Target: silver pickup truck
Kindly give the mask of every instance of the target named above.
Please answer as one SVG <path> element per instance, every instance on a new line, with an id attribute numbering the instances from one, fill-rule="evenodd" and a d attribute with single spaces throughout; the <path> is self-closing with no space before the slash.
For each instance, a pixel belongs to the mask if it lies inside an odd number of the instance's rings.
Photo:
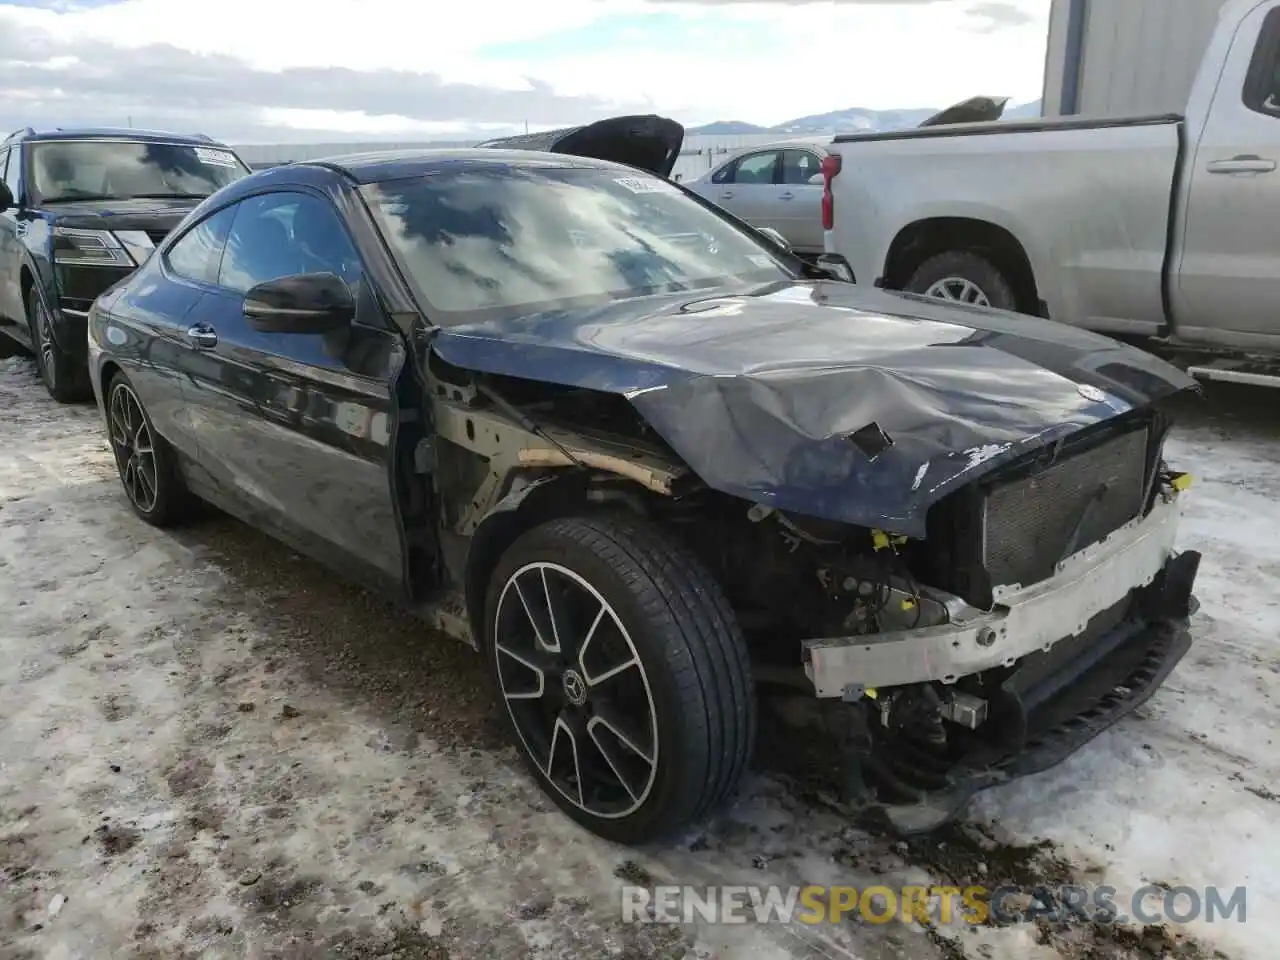
<path id="1" fill-rule="evenodd" d="M 1112 334 L 1151 337 L 1159 348 L 1182 355 L 1197 376 L 1280 386 L 1280 27 L 1280 0 L 1233 0 L 1225 4 L 1193 86 L 1185 114 L 1118 119 L 1055 118 L 1026 122 L 979 123 L 835 137 L 824 165 L 824 249 L 847 260 L 858 282 L 1043 316 Z"/>

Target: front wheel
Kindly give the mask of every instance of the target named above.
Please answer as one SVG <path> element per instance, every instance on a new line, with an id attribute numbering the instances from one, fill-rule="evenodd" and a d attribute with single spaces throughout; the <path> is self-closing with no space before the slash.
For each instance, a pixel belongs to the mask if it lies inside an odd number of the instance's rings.
<path id="1" fill-rule="evenodd" d="M 756 705 L 747 650 L 735 618 L 718 585 L 691 553 L 653 526 L 626 515 L 603 515 L 553 520 L 526 533 L 501 557 L 486 596 L 485 649 L 516 741 L 540 787 L 570 816 L 599 836 L 621 843 L 644 843 L 698 820 L 735 790 L 747 766 L 756 732 Z"/>
<path id="2" fill-rule="evenodd" d="M 92 398 L 92 388 L 85 364 L 70 355 L 59 345 L 54 334 L 51 317 L 40 296 L 32 290 L 28 307 L 28 320 L 33 342 L 36 346 L 36 360 L 39 373 L 47 391 L 53 399 L 60 403 L 70 403 L 81 402 Z"/>
<path id="3" fill-rule="evenodd" d="M 1001 271 L 980 255 L 969 251 L 955 250 L 931 257 L 919 266 L 905 285 L 905 291 L 943 300 L 1006 310 L 1017 310 L 1016 298 L 1011 284 Z"/>

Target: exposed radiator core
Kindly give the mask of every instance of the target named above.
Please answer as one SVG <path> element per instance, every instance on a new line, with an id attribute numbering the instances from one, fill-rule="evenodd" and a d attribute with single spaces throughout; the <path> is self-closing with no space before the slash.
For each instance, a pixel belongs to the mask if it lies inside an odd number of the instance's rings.
<path id="1" fill-rule="evenodd" d="M 1065 456 L 1061 461 L 990 489 L 982 505 L 982 563 L 993 585 L 1016 584 L 1031 585 L 1052 575 L 1059 560 L 1096 542 L 1141 514 L 1144 502 L 1148 462 L 1148 430 L 1138 429 L 1116 436 L 1092 448 Z"/>

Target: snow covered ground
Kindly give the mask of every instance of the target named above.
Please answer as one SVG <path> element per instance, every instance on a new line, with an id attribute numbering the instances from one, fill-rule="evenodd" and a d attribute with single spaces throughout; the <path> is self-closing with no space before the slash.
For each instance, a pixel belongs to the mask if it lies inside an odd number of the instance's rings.
<path id="1" fill-rule="evenodd" d="M 1212 394 L 1210 411 L 1190 415 L 1170 453 L 1196 476 L 1182 542 L 1203 552 L 1196 645 L 1162 691 L 1142 710 L 1053 771 L 982 796 L 969 822 L 933 840 L 898 843 L 862 833 L 775 776 L 755 775 L 733 808 L 673 846 L 638 852 L 615 847 L 585 834 L 542 799 L 503 740 L 473 655 L 237 522 L 214 516 L 178 534 L 157 533 L 134 518 L 123 500 L 93 407 L 58 407 L 40 389 L 28 360 L 0 360 L 0 958 L 228 957 L 573 958 L 1026 958 L 1272 957 L 1280 925 L 1280 753 L 1276 698 L 1280 653 L 1280 421 L 1272 393 L 1240 389 Z M 637 926 L 620 922 L 620 889 L 625 879 L 666 883 L 995 883 L 1003 880 L 1248 887 L 1248 920 L 1163 929 L 1034 926 L 932 931 L 906 925 L 782 926 Z"/>

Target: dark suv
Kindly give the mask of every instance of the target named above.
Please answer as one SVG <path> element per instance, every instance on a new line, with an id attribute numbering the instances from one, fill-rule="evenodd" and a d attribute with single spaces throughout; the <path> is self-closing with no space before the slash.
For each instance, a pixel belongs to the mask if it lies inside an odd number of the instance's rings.
<path id="1" fill-rule="evenodd" d="M 35 353 L 42 378 L 54 399 L 66 403 L 92 397 L 86 365 L 86 323 L 88 308 L 95 298 L 146 260 L 156 244 L 201 200 L 250 171 L 230 149 L 202 135 L 180 135 L 124 129 L 58 129 L 41 133 L 29 128 L 10 135 L 0 147 L 0 357 L 25 348 Z"/>

